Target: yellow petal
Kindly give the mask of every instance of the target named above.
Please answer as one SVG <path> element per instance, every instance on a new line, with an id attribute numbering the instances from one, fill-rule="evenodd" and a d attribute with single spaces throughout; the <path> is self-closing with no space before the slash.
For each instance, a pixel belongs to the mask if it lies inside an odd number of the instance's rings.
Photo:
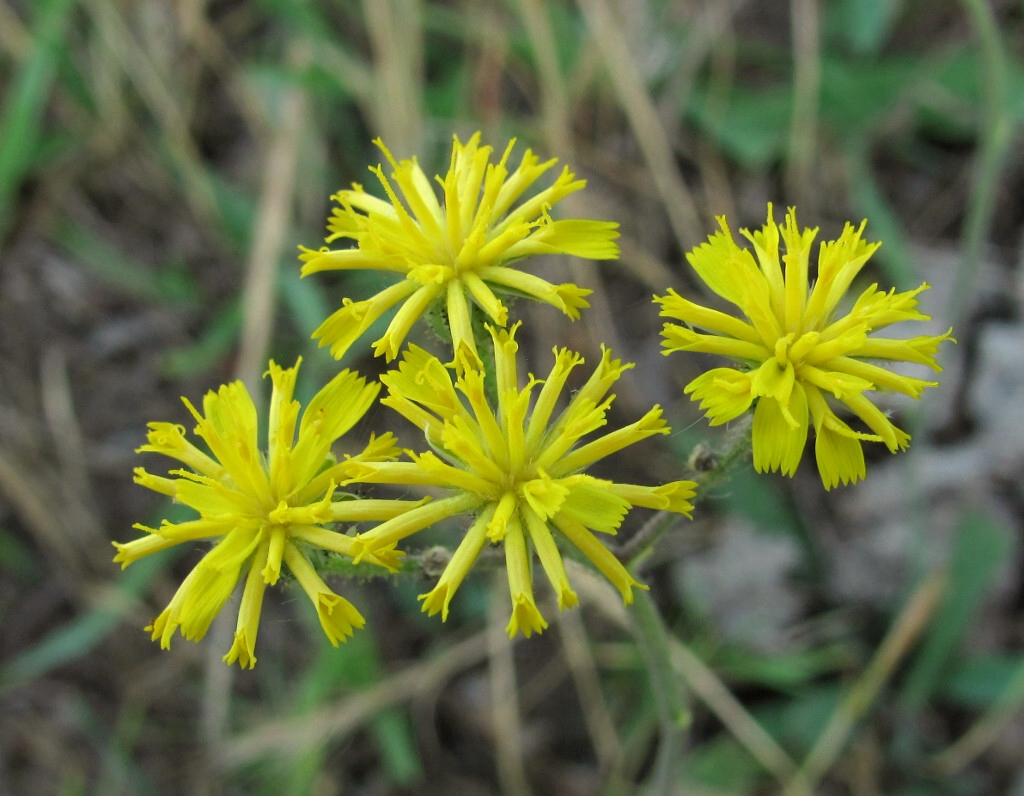
<path id="1" fill-rule="evenodd" d="M 653 435 L 666 435 L 672 432 L 663 418 L 661 407 L 656 405 L 640 419 L 628 425 L 600 437 L 563 456 L 553 469 L 558 476 L 574 472 Z"/>
<path id="2" fill-rule="evenodd" d="M 533 594 L 529 555 L 523 530 L 518 520 L 513 518 L 506 532 L 504 543 L 512 609 L 511 617 L 506 629 L 509 638 L 513 638 L 519 631 L 528 638 L 535 632 L 540 633 L 547 627 L 547 623 L 537 608 Z"/>
<path id="3" fill-rule="evenodd" d="M 342 307 L 326 319 L 313 333 L 313 337 L 319 341 L 320 346 L 329 346 L 331 355 L 340 360 L 348 350 L 385 312 L 421 287 L 414 281 L 405 279 L 385 289 L 369 300 L 354 302 L 347 298 L 343 300 Z"/>
<path id="4" fill-rule="evenodd" d="M 494 323 L 503 326 L 507 323 L 508 315 L 508 310 L 498 299 L 488 285 L 475 273 L 471 271 L 462 274 L 461 279 L 463 283 L 477 303 Z"/>
<path id="5" fill-rule="evenodd" d="M 737 246 L 724 216 L 718 216 L 717 220 L 721 231 L 711 234 L 706 243 L 701 243 L 686 255 L 686 259 L 705 283 L 716 293 L 734 304 L 738 304 L 742 296 L 742 291 L 737 289 L 736 274 L 729 271 L 739 271 L 749 276 L 755 275 L 756 265 L 752 257 Z"/>
<path id="6" fill-rule="evenodd" d="M 750 374 L 730 368 L 716 368 L 706 372 L 689 383 L 684 390 L 695 401 L 699 401 L 699 408 L 706 413 L 712 426 L 724 424 L 745 413 L 750 407 L 754 399 Z"/>
<path id="7" fill-rule="evenodd" d="M 509 491 L 502 494 L 497 503 L 493 507 L 487 527 L 487 537 L 493 543 L 497 543 L 503 540 L 508 524 L 518 507 L 518 496 L 513 492 Z"/>
<path id="8" fill-rule="evenodd" d="M 816 433 L 815 449 L 816 461 L 824 487 L 828 490 L 840 484 L 854 483 L 866 476 L 866 468 L 861 441 L 850 435 L 841 433 L 836 425 L 843 423 L 832 415 Z"/>
<path id="9" fill-rule="evenodd" d="M 576 475 L 563 479 L 562 483 L 570 487 L 570 492 L 563 503 L 557 517 L 568 517 L 598 532 L 614 534 L 630 508 L 630 502 L 610 489 L 612 483 L 586 475 Z"/>
<path id="10" fill-rule="evenodd" d="M 743 362 L 757 362 L 763 360 L 771 354 L 763 343 L 725 337 L 715 334 L 702 334 L 682 325 L 665 323 L 662 330 L 662 344 L 666 355 L 674 351 L 686 351 L 719 355 Z"/>
<path id="11" fill-rule="evenodd" d="M 486 267 L 478 269 L 478 274 L 485 282 L 503 287 L 524 295 L 554 306 L 573 319 L 579 318 L 579 310 L 590 305 L 584 298 L 593 291 L 569 283 L 556 285 L 538 276 L 509 267 Z"/>
<path id="12" fill-rule="evenodd" d="M 636 581 L 618 559 L 583 525 L 563 514 L 554 518 L 553 522 L 561 532 L 619 591 L 625 604 L 633 603 L 632 588 L 648 589 L 648 587 Z"/>
<path id="13" fill-rule="evenodd" d="M 616 259 L 619 255 L 619 249 L 614 240 L 619 237 L 618 223 L 603 221 L 570 219 L 550 222 L 541 226 L 535 233 L 509 248 L 506 254 L 510 259 L 543 254 L 566 254 L 587 259 L 599 260 Z"/>
<path id="14" fill-rule="evenodd" d="M 459 545 L 434 588 L 429 592 L 418 597 L 423 604 L 422 610 L 432 616 L 440 612 L 443 622 L 447 620 L 449 605 L 457 590 L 471 569 L 484 545 L 489 524 L 494 513 L 493 507 L 482 513 L 474 522 Z"/>
<path id="15" fill-rule="evenodd" d="M 785 305 L 783 317 L 785 330 L 789 332 L 802 331 L 804 319 L 806 302 L 808 298 L 808 267 L 812 244 L 819 228 L 809 228 L 801 231 L 797 222 L 795 208 L 789 208 L 785 223 L 781 230 L 786 249 L 784 257 L 785 267 Z"/>
<path id="16" fill-rule="evenodd" d="M 514 638 L 517 633 L 521 632 L 526 638 L 530 638 L 533 633 L 540 633 L 547 628 L 548 624 L 537 607 L 532 594 L 526 593 L 520 593 L 512 596 L 512 609 L 510 619 L 505 630 L 510 639 Z"/>
<path id="17" fill-rule="evenodd" d="M 547 430 L 547 426 L 567 378 L 573 369 L 584 361 L 581 354 L 564 349 L 554 349 L 555 363 L 547 379 L 543 382 L 542 387 L 530 416 L 525 443 L 531 449 L 536 447 Z"/>
<path id="18" fill-rule="evenodd" d="M 196 641 L 204 637 L 213 620 L 230 597 L 240 576 L 240 567 L 233 567 L 222 569 L 208 565 L 205 558 L 193 570 L 191 574 L 181 586 L 184 591 L 178 612 L 172 611 L 176 623 L 180 625 L 180 632 L 186 639 Z"/>
<path id="19" fill-rule="evenodd" d="M 660 486 L 645 486 L 629 484 L 613 483 L 608 487 L 613 493 L 627 501 L 632 505 L 658 510 L 684 514 L 690 516 L 694 507 L 690 500 L 694 497 L 697 484 L 692 481 L 674 481 Z"/>
<path id="20" fill-rule="evenodd" d="M 760 398 L 755 410 L 752 435 L 754 468 L 759 472 L 780 471 L 785 475 L 792 476 L 795 472 L 803 453 L 808 431 L 808 412 L 803 390 L 794 390 L 788 411 L 797 420 L 797 426 L 792 426 L 784 415 L 783 408 L 776 399 L 768 397 Z"/>
<path id="21" fill-rule="evenodd" d="M 261 549 L 265 548 L 265 554 L 266 562 L 261 570 L 265 583 L 269 585 L 276 584 L 280 576 L 281 563 L 288 534 L 285 526 L 272 526 L 268 531 L 269 539 L 265 545 L 261 545 Z"/>
<path id="22" fill-rule="evenodd" d="M 557 596 L 559 610 L 575 607 L 579 604 L 578 596 L 571 587 L 562 558 L 549 528 L 544 518 L 528 509 L 522 512 L 532 544 L 541 562 L 542 567 Z"/>
<path id="23" fill-rule="evenodd" d="M 848 394 L 843 396 L 842 400 L 873 432 L 879 436 L 893 454 L 909 446 L 910 436 L 893 424 L 886 415 L 863 394 Z"/>
<path id="24" fill-rule="evenodd" d="M 659 314 L 664 317 L 670 317 L 683 322 L 689 326 L 697 326 L 709 331 L 757 345 L 764 345 L 756 330 L 749 324 L 740 319 L 717 310 L 701 306 L 682 297 L 674 289 L 669 289 L 666 296 L 655 296 L 654 301 L 661 304 L 662 308 Z"/>
<path id="25" fill-rule="evenodd" d="M 791 362 L 786 360 L 784 365 L 780 365 L 777 359 L 773 358 L 763 363 L 752 375 L 751 384 L 751 392 L 756 397 L 765 396 L 773 398 L 785 407 L 788 402 L 795 383 L 795 370 Z"/>
<path id="26" fill-rule="evenodd" d="M 522 483 L 519 488 L 523 498 L 532 511 L 542 518 L 547 519 L 559 511 L 570 491 L 568 487 L 552 479 L 545 472 L 539 471 L 539 477 Z"/>
<path id="27" fill-rule="evenodd" d="M 399 395 L 409 400 L 422 405 L 433 413 L 442 417 L 447 417 L 462 410 L 462 404 L 455 390 L 451 376 L 439 359 L 418 346 L 410 345 L 405 351 L 397 369 L 393 369 L 380 378 L 387 387 L 391 395 Z"/>
<path id="28" fill-rule="evenodd" d="M 465 367 L 482 367 L 474 335 L 470 306 L 460 281 L 454 280 L 447 286 L 447 301 L 448 323 L 455 355 L 453 362 L 461 369 Z"/>
<path id="29" fill-rule="evenodd" d="M 405 274 L 409 270 L 405 259 L 394 253 L 387 255 L 378 251 L 371 254 L 361 249 L 331 250 L 325 247 L 319 250 L 314 250 L 300 246 L 300 259 L 303 263 L 300 277 L 305 277 L 313 273 L 331 270 L 359 270 L 368 268 Z M 365 229 L 365 222 L 361 227 Z"/>
<path id="30" fill-rule="evenodd" d="M 850 286 L 868 259 L 881 243 L 868 243 L 861 238 L 867 222 L 862 222 L 858 229 L 847 223 L 837 241 L 823 242 L 819 250 L 817 279 L 811 291 L 805 310 L 805 323 L 812 328 L 822 328 L 848 291 Z"/>
<path id="31" fill-rule="evenodd" d="M 926 365 L 936 371 L 942 371 L 934 358 L 939 346 L 945 340 L 955 341 L 952 337 L 952 327 L 945 334 L 936 336 L 922 336 L 906 339 L 891 339 L 868 337 L 856 352 L 857 356 L 873 359 L 883 359 L 910 362 Z"/>
<path id="32" fill-rule="evenodd" d="M 410 535 L 454 515 L 476 508 L 482 504 L 482 499 L 473 493 L 463 492 L 447 498 L 440 499 L 411 510 L 370 530 L 354 537 L 353 554 L 357 564 L 365 554 L 388 548 Z"/>
<path id="33" fill-rule="evenodd" d="M 224 470 L 217 461 L 201 451 L 185 438 L 185 429 L 182 425 L 163 422 L 153 422 L 148 424 L 147 444 L 136 449 L 135 453 L 150 452 L 159 453 L 177 459 L 203 475 L 215 478 Z"/>
<path id="34" fill-rule="evenodd" d="M 241 668 L 253 668 L 256 663 L 255 649 L 263 600 L 266 584 L 262 571 L 266 565 L 266 548 L 262 547 L 257 554 L 247 576 L 240 605 L 238 618 L 232 646 L 223 659 L 229 666 L 237 661 Z"/>
<path id="35" fill-rule="evenodd" d="M 740 230 L 741 235 L 751 241 L 754 246 L 754 252 L 757 258 L 757 263 L 768 285 L 772 312 L 780 319 L 784 318 L 785 283 L 779 255 L 780 233 L 774 219 L 772 202 L 767 204 L 767 222 L 762 229 L 753 231 L 745 229 Z"/>
<path id="36" fill-rule="evenodd" d="M 293 544 L 289 543 L 285 547 L 284 558 L 290 569 L 314 605 L 322 628 L 331 644 L 336 647 L 353 635 L 355 629 L 361 629 L 365 624 L 365 620 L 353 605 L 329 589 L 302 553 Z"/>
<path id="37" fill-rule="evenodd" d="M 878 388 L 887 389 L 907 395 L 914 398 L 919 398 L 927 386 L 936 386 L 938 382 L 931 382 L 899 374 L 878 366 L 849 357 L 841 357 L 829 361 L 825 366 L 834 373 L 838 372 L 850 375 L 869 383 Z"/>

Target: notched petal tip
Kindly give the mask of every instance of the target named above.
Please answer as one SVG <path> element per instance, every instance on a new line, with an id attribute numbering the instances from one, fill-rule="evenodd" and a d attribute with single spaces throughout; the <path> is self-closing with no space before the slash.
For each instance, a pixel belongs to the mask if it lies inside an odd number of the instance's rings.
<path id="1" fill-rule="evenodd" d="M 514 638 L 519 631 L 527 638 L 531 637 L 533 633 L 541 633 L 548 627 L 548 623 L 543 617 L 531 596 L 526 594 L 519 594 L 513 600 L 513 606 L 510 620 L 505 630 L 509 638 Z"/>
<path id="2" fill-rule="evenodd" d="M 222 659 L 228 666 L 238 662 L 239 667 L 243 669 L 252 669 L 256 666 L 257 659 L 254 652 L 254 639 L 251 643 L 245 629 L 236 631 L 232 646 Z"/>
<path id="3" fill-rule="evenodd" d="M 450 589 L 448 583 L 441 582 L 433 589 L 429 592 L 418 596 L 417 599 L 422 603 L 421 610 L 431 616 L 441 613 L 441 618 L 442 622 L 446 622 L 449 611 L 449 607 L 451 600 L 454 595 L 454 591 Z"/>
<path id="4" fill-rule="evenodd" d="M 345 642 L 354 635 L 354 631 L 365 627 L 365 619 L 353 605 L 342 597 L 331 592 L 320 592 L 315 606 L 322 628 L 331 644 L 336 647 L 341 643 Z"/>

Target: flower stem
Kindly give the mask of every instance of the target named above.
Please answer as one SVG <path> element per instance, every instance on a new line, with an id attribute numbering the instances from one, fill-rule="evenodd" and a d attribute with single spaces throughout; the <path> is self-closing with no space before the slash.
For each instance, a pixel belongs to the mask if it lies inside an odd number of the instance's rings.
<path id="1" fill-rule="evenodd" d="M 660 730 L 659 746 L 651 779 L 651 794 L 670 794 L 675 792 L 676 762 L 682 758 L 681 748 L 692 719 L 680 680 L 676 677 L 671 658 L 668 631 L 649 591 L 638 591 L 632 611 L 634 633 L 645 660 L 657 712 Z"/>
<path id="2" fill-rule="evenodd" d="M 677 677 L 671 654 L 672 638 L 650 592 L 637 590 L 632 611 L 633 631 L 643 654 L 656 704 L 660 729 L 660 740 L 651 780 L 651 793 L 668 794 L 676 792 L 676 761 L 682 758 L 681 747 L 692 718 L 681 679 Z M 689 464 L 693 479 L 699 483 L 701 495 L 710 486 L 727 477 L 733 466 L 750 453 L 751 444 L 751 424 L 749 420 L 738 424 L 734 429 L 725 452 L 719 456 L 705 451 L 694 453 Z M 675 515 L 661 510 L 619 551 L 619 556 L 634 572 L 664 535 L 674 527 Z"/>
<path id="3" fill-rule="evenodd" d="M 712 486 L 728 478 L 733 467 L 750 454 L 751 444 L 752 421 L 749 414 L 738 420 L 731 430 L 723 453 L 717 454 L 701 445 L 691 454 L 688 465 L 689 475 L 699 486 L 694 503 L 700 500 Z M 657 544 L 676 524 L 679 515 L 666 511 L 659 511 L 627 542 L 621 546 L 617 553 L 618 558 L 633 570 L 647 557 Z"/>

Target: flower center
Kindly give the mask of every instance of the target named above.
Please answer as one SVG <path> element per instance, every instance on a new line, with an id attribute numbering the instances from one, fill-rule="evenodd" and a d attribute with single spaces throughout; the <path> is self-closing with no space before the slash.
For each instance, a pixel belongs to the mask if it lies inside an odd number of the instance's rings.
<path id="1" fill-rule="evenodd" d="M 803 361 L 814 349 L 820 336 L 818 332 L 813 331 L 802 334 L 797 339 L 794 332 L 780 338 L 776 341 L 774 354 L 780 368 L 785 368 L 788 362 L 795 367 L 799 366 Z"/>

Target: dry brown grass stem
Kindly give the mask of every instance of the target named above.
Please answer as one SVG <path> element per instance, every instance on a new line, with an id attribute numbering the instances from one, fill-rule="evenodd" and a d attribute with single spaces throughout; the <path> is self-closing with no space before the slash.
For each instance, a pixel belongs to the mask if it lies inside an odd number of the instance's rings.
<path id="1" fill-rule="evenodd" d="M 201 155 L 190 130 L 189 119 L 184 110 L 192 105 L 175 96 L 169 75 L 162 73 L 161 67 L 127 24 L 126 20 L 110 0 L 85 0 L 83 5 L 95 24 L 99 41 L 119 67 L 125 80 L 134 86 L 143 102 L 156 119 L 164 136 L 175 165 L 180 171 L 186 198 L 194 215 L 198 218 L 217 218 L 219 214 L 215 198 L 207 178 Z"/>
<path id="2" fill-rule="evenodd" d="M 277 274 L 285 238 L 290 222 L 296 183 L 296 174 L 300 147 L 307 125 L 308 103 L 305 91 L 293 86 L 282 99 L 280 113 L 283 121 L 272 133 L 268 148 L 260 198 L 253 231 L 253 245 L 246 271 L 242 297 L 244 313 L 236 373 L 247 385 L 253 394 L 257 394 L 256 384 L 266 367 L 266 357 L 274 327 Z M 297 44 L 293 49 L 291 61 L 299 68 L 309 61 L 311 54 L 308 45 Z"/>
<path id="3" fill-rule="evenodd" d="M 801 207 L 811 207 L 814 193 L 811 184 L 813 166 L 816 158 L 815 145 L 817 137 L 818 98 L 821 79 L 820 36 L 820 18 L 818 0 L 791 0 L 791 18 L 793 41 L 794 73 L 793 84 L 794 97 L 789 146 L 788 168 L 786 175 L 791 202 Z"/>
<path id="4" fill-rule="evenodd" d="M 521 17 L 537 61 L 538 83 L 540 89 L 541 109 L 540 117 L 549 149 L 554 155 L 572 160 L 574 154 L 571 130 L 570 94 L 558 62 L 555 33 L 552 28 L 550 18 L 541 0 L 519 0 L 518 5 Z"/>
<path id="5" fill-rule="evenodd" d="M 631 272 L 650 290 L 660 293 L 665 292 L 667 286 L 671 286 L 678 281 L 678 277 L 664 261 L 653 255 L 633 238 L 623 235 L 619 239 L 622 260 L 629 264 Z"/>
<path id="6" fill-rule="evenodd" d="M 577 158 L 573 138 L 570 108 L 572 102 L 571 93 L 558 62 L 555 32 L 552 28 L 550 18 L 543 4 L 537 0 L 518 0 L 519 12 L 537 60 L 538 79 L 541 95 L 541 119 L 548 152 L 564 160 L 572 166 L 576 164 Z M 615 315 L 595 263 L 572 258 L 568 265 L 572 282 L 589 287 L 593 291 L 589 298 L 590 308 L 583 316 L 582 322 L 590 333 L 591 346 L 596 349 L 601 342 L 620 354 L 626 353 L 626 347 L 614 321 Z M 594 210 L 583 193 L 567 197 L 564 205 L 565 211 L 569 216 L 590 217 Z M 633 404 L 639 396 L 626 385 L 622 385 L 625 403 Z M 547 319 L 538 322 L 548 325 L 542 337 L 546 343 L 556 335 Z"/>
<path id="7" fill-rule="evenodd" d="M 484 660 L 488 652 L 486 633 L 481 633 L 455 644 L 445 644 L 446 650 L 437 656 L 408 666 L 390 676 L 384 677 L 373 686 L 348 695 L 334 703 L 314 711 L 285 719 L 264 722 L 258 729 L 225 741 L 218 755 L 218 763 L 222 768 L 231 769 L 250 764 L 269 755 L 293 757 L 359 730 L 372 717 L 385 708 L 398 704 L 435 689 L 459 672 Z"/>
<path id="8" fill-rule="evenodd" d="M 267 366 L 267 354 L 275 325 L 277 276 L 286 234 L 289 228 L 295 190 L 299 150 L 307 126 L 308 100 L 302 88 L 290 87 L 282 98 L 279 110 L 281 123 L 268 125 L 270 132 L 261 191 L 254 224 L 253 243 L 246 269 L 242 290 L 243 319 L 235 375 L 244 382 L 257 401 L 264 393 L 258 388 L 261 377 Z M 210 630 L 204 664 L 204 694 L 201 719 L 202 732 L 208 744 L 217 745 L 224 736 L 229 718 L 234 670 L 223 665 L 219 651 L 231 645 L 233 619 L 229 612 L 222 612 L 215 620 Z M 290 65 L 301 69 L 312 58 L 309 44 L 295 40 L 289 51 Z"/>
<path id="9" fill-rule="evenodd" d="M 668 216 L 674 234 L 681 249 L 686 250 L 702 237 L 699 233 L 702 227 L 695 202 L 676 165 L 672 147 L 654 102 L 649 93 L 634 62 L 627 42 L 607 0 L 577 0 L 577 4 L 588 23 L 603 57 L 608 77 L 632 129 Z"/>
<path id="10" fill-rule="evenodd" d="M 49 494 L 47 483 L 36 469 L 30 466 L 12 449 L 0 448 L 0 494 L 20 520 L 30 530 L 35 541 L 57 565 L 73 579 L 81 572 L 82 564 L 75 550 L 64 543 L 59 521 L 56 514 L 56 505 Z"/>
<path id="11" fill-rule="evenodd" d="M 761 765 L 780 782 L 788 782 L 796 776 L 797 767 L 792 759 L 749 713 L 726 686 L 702 660 L 680 641 L 673 639 L 669 644 L 674 667 L 684 678 L 691 689 L 715 714 L 738 741 L 745 746 Z"/>
<path id="12" fill-rule="evenodd" d="M 514 644 L 507 636 L 504 629 L 507 621 L 507 580 L 504 572 L 499 572 L 495 577 L 490 599 L 487 630 L 487 642 L 489 662 L 488 672 L 491 691 L 492 731 L 498 777 L 502 792 L 511 796 L 528 796 L 531 792 L 524 767 L 522 740 L 523 735 L 513 654 Z"/>
<path id="13" fill-rule="evenodd" d="M 933 759 L 933 765 L 942 777 L 954 777 L 981 755 L 998 740 L 1001 734 L 1019 713 L 1024 702 L 1024 661 L 1018 667 L 1002 694 L 982 715 L 963 736 Z"/>
<path id="14" fill-rule="evenodd" d="M 422 141 L 423 41 L 422 11 L 420 0 L 365 0 L 362 4 L 367 26 L 372 42 L 376 82 L 368 103 L 369 117 L 374 120 L 376 129 L 392 150 L 404 157 L 421 150 Z"/>
<path id="15" fill-rule="evenodd" d="M 695 696 L 699 698 L 759 763 L 781 783 L 792 781 L 797 773 L 797 767 L 791 758 L 746 710 L 714 672 L 678 639 L 670 639 L 670 650 L 673 666 Z M 572 564 L 572 577 L 583 602 L 594 605 L 608 619 L 625 628 L 631 627 L 631 618 L 611 586 L 588 573 L 582 566 Z"/>
<path id="16" fill-rule="evenodd" d="M 586 635 L 581 612 L 576 610 L 558 612 L 558 627 L 563 655 L 578 695 L 587 731 L 591 739 L 600 772 L 606 776 L 613 770 L 622 752 L 622 748 L 614 722 L 600 688 L 600 679 Z"/>
<path id="17" fill-rule="evenodd" d="M 265 114 L 261 110 L 264 100 L 246 77 L 244 68 L 225 40 L 221 31 L 209 20 L 209 0 L 189 0 L 175 5 L 175 11 L 181 30 L 181 35 L 191 46 L 202 61 L 221 80 L 233 103 L 252 131 L 265 130 Z"/>
<path id="18" fill-rule="evenodd" d="M 787 796 L 810 793 L 835 762 L 843 750 L 855 725 L 864 717 L 901 660 L 905 657 L 934 614 L 945 589 L 946 575 L 941 571 L 927 577 L 918 585 L 861 676 L 853 685 L 836 708 L 801 767 L 799 774 L 786 790 Z"/>
<path id="19" fill-rule="evenodd" d="M 15 59 L 20 60 L 28 57 L 32 48 L 32 38 L 20 19 L 7 2 L 0 1 L 0 47 L 10 53 Z"/>
<path id="20" fill-rule="evenodd" d="M 74 546 L 80 548 L 80 554 L 85 555 L 99 568 L 106 565 L 105 555 L 96 556 L 97 551 L 107 552 L 105 536 L 92 503 L 94 495 L 89 478 L 89 464 L 85 440 L 76 414 L 68 371 L 67 353 L 59 344 L 45 347 L 40 363 L 40 390 L 41 406 L 53 443 L 53 448 L 59 466 L 61 489 L 75 496 L 88 510 L 84 516 L 76 517 L 72 534 L 77 541 Z"/>
<path id="21" fill-rule="evenodd" d="M 107 543 L 88 474 L 86 443 L 77 418 L 69 379 L 66 353 L 58 344 L 44 348 L 39 364 L 39 397 L 44 423 L 25 437 L 24 444 L 0 447 L 0 493 L 51 561 L 67 593 L 75 599 L 82 599 L 82 588 L 93 581 L 94 574 L 107 568 Z M 44 440 L 47 430 L 52 442 L 49 446 Z"/>

